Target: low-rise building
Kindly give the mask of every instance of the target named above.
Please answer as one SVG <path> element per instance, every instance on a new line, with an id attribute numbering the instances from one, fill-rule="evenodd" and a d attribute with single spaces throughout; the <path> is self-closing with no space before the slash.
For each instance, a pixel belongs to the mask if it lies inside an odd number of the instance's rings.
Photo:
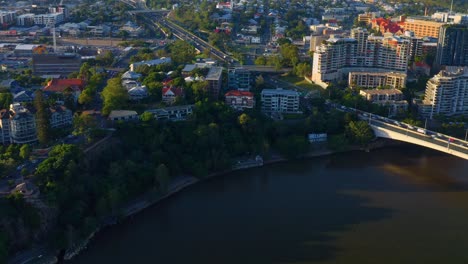
<path id="1" fill-rule="evenodd" d="M 135 101 L 141 100 L 148 97 L 149 95 L 146 86 L 137 86 L 128 90 L 128 95 L 130 100 Z"/>
<path id="2" fill-rule="evenodd" d="M 295 91 L 290 90 L 276 89 L 263 89 L 261 93 L 262 112 L 269 113 L 273 112 L 284 113 L 300 113 L 299 108 L 299 93 Z"/>
<path id="3" fill-rule="evenodd" d="M 62 76 L 67 76 L 71 73 L 75 72 L 79 72 L 82 63 L 81 56 L 73 53 L 57 54 L 34 54 L 32 57 L 32 67 L 34 75 L 45 75 L 58 74 Z"/>
<path id="4" fill-rule="evenodd" d="M 255 105 L 254 94 L 248 91 L 244 91 L 232 90 L 233 91 L 228 91 L 225 95 L 225 101 L 227 105 L 237 110 L 241 111 L 245 109 L 249 109 L 254 108 Z"/>
<path id="5" fill-rule="evenodd" d="M 400 90 L 396 89 L 373 89 L 369 90 L 361 90 L 359 95 L 363 96 L 366 100 L 373 102 L 380 101 L 386 101 L 390 100 L 399 101 L 404 99 L 404 95 L 403 94 Z"/>
<path id="6" fill-rule="evenodd" d="M 176 100 L 177 97 L 182 98 L 184 97 L 185 93 L 184 94 L 184 89 L 181 87 L 167 86 L 162 88 L 162 102 L 166 103 L 167 104 L 173 104 Z"/>
<path id="7" fill-rule="evenodd" d="M 400 89 L 406 86 L 406 80 L 407 76 L 405 73 L 391 72 L 373 72 L 365 71 L 363 72 L 350 72 L 348 79 L 348 85 L 351 87 L 375 88 L 380 87 L 386 87 Z"/>
<path id="8" fill-rule="evenodd" d="M 138 120 L 139 117 L 136 111 L 130 110 L 112 110 L 108 117 L 109 120 L 112 121 L 134 121 Z"/>
<path id="9" fill-rule="evenodd" d="M 50 125 L 52 128 L 67 127 L 72 125 L 73 123 L 73 118 L 72 111 L 62 105 L 56 105 L 48 108 L 50 119 Z"/>
<path id="10" fill-rule="evenodd" d="M 42 90 L 46 93 L 55 93 L 60 94 L 71 93 L 77 102 L 78 98 L 85 86 L 85 84 L 83 80 L 82 79 L 78 79 L 74 78 L 76 79 L 54 79 L 50 80 L 47 84 Z"/>
<path id="11" fill-rule="evenodd" d="M 394 116 L 399 113 L 408 110 L 408 102 L 404 99 L 404 95 L 400 90 L 396 89 L 374 89 L 370 90 L 361 90 L 359 94 L 367 100 L 372 102 L 372 103 L 380 105 L 386 107 L 388 110 L 388 116 Z"/>
<path id="12" fill-rule="evenodd" d="M 158 120 L 164 120 L 179 121 L 186 120 L 188 116 L 192 114 L 193 113 L 194 105 L 184 105 L 180 106 L 175 106 L 163 108 L 154 109 L 146 110 L 146 112 L 153 114 L 154 118 Z"/>
<path id="13" fill-rule="evenodd" d="M 152 66 L 163 64 L 171 63 L 172 62 L 171 58 L 165 57 L 160 57 L 162 58 L 152 60 L 137 62 L 130 64 L 130 71 L 136 71 L 136 70 L 138 67 L 143 65 Z"/>

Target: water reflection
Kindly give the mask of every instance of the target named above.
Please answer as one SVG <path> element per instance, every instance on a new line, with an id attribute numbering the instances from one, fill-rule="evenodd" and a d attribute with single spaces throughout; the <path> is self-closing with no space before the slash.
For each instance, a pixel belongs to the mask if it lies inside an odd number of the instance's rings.
<path id="1" fill-rule="evenodd" d="M 348 153 L 313 159 L 277 164 L 259 169 L 240 171 L 193 186 L 158 205 L 117 226 L 105 230 L 90 244 L 89 249 L 71 263 L 185 263 L 222 264 L 319 263 L 367 263 L 359 261 L 362 254 L 355 254 L 355 245 L 385 254 L 386 241 L 377 242 L 382 237 L 412 241 L 408 230 L 417 226 L 421 227 L 421 243 L 432 243 L 442 237 L 447 245 L 451 245 L 447 233 L 438 233 L 431 237 L 427 233 L 437 222 L 439 226 L 457 226 L 460 232 L 468 232 L 468 227 L 462 228 L 462 223 L 453 221 L 459 213 L 457 208 L 463 208 L 455 202 L 466 204 L 467 195 L 442 195 L 439 191 L 454 191 L 465 190 L 466 182 L 458 174 L 468 171 L 467 163 L 458 159 L 422 151 L 418 148 L 396 148 L 377 151 Z M 418 223 L 420 216 L 432 219 L 426 225 Z M 399 261 L 385 262 L 385 259 L 376 263 L 403 263 Z M 411 247 L 407 248 L 398 250 L 411 253 Z M 437 162 L 442 162 L 451 168 L 446 169 Z M 394 158 L 402 155 L 406 152 L 406 158 Z M 344 262 L 341 256 L 346 256 Z M 450 207 L 452 211 L 444 209 Z"/>

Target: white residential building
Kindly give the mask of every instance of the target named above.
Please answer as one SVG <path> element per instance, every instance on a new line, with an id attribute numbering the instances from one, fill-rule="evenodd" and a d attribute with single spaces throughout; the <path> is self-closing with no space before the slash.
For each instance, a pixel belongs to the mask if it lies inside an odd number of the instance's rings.
<path id="1" fill-rule="evenodd" d="M 343 38 L 332 36 L 318 47 L 313 57 L 312 81 L 326 88 L 329 82 L 344 80 L 348 78 L 348 73 L 352 71 L 369 71 L 373 72 L 380 71 L 390 71 L 406 73 L 409 56 L 409 40 L 390 34 L 385 34 L 381 37 L 369 35 L 365 29 L 358 28 L 353 30 L 351 35 L 356 38 Z"/>
<path id="2" fill-rule="evenodd" d="M 73 118 L 72 111 L 62 105 L 57 105 L 49 108 L 50 118 L 50 126 L 53 128 L 64 127 L 71 126 L 73 123 Z"/>
<path id="3" fill-rule="evenodd" d="M 34 17 L 34 23 L 37 25 L 56 25 L 64 21 L 64 17 L 63 13 L 50 13 L 46 14 L 42 14 L 36 15 Z"/>
<path id="4" fill-rule="evenodd" d="M 23 14 L 17 17 L 16 20 L 17 26 L 30 26 L 34 25 L 34 22 L 35 14 L 29 13 L 27 14 Z"/>
<path id="5" fill-rule="evenodd" d="M 262 112 L 271 113 L 269 112 L 290 113 L 300 113 L 299 108 L 299 93 L 295 91 L 290 90 L 276 89 L 263 89 L 261 93 Z"/>
<path id="6" fill-rule="evenodd" d="M 458 115 L 468 115 L 468 67 L 447 67 L 447 70 L 441 71 L 427 82 L 424 101 L 418 105 L 420 114 L 425 117 L 432 119 L 434 115 L 442 114 L 447 116 Z"/>
<path id="7" fill-rule="evenodd" d="M 36 120 L 33 114 L 32 114 L 25 108 L 18 103 L 10 104 L 10 108 L 12 115 L 10 118 L 10 135 L 11 139 L 10 142 L 13 143 L 23 144 L 30 143 L 37 141 Z"/>

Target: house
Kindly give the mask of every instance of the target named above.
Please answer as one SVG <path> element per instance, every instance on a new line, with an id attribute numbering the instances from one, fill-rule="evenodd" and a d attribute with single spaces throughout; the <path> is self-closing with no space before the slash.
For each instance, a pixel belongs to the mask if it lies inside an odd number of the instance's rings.
<path id="1" fill-rule="evenodd" d="M 146 86 L 137 86 L 128 90 L 129 99 L 133 101 L 140 100 L 145 98 L 148 97 L 148 92 Z"/>
<path id="2" fill-rule="evenodd" d="M 154 118 L 158 120 L 166 120 L 177 121 L 186 120 L 187 117 L 193 113 L 193 111 L 194 105 L 185 105 L 181 106 L 174 106 L 170 107 L 162 108 L 147 110 L 146 112 L 153 114 Z"/>
<path id="3" fill-rule="evenodd" d="M 163 64 L 171 63 L 172 62 L 171 58 L 164 57 L 160 57 L 162 58 L 152 60 L 137 62 L 130 64 L 130 71 L 135 71 L 138 67 L 143 65 L 152 66 Z"/>
<path id="4" fill-rule="evenodd" d="M 73 118 L 72 111 L 62 105 L 56 105 L 48 108 L 50 119 L 50 126 L 53 128 L 64 127 L 71 126 L 73 123 Z"/>
<path id="5" fill-rule="evenodd" d="M 165 103 L 169 104 L 173 104 L 175 101 L 177 97 L 184 97 L 185 93 L 184 94 L 184 89 L 181 87 L 167 86 L 162 88 L 162 101 Z"/>
<path id="6" fill-rule="evenodd" d="M 32 102 L 33 100 L 33 98 L 31 94 L 29 94 L 25 91 L 22 91 L 15 94 L 13 94 L 13 102 L 17 103 Z"/>
<path id="7" fill-rule="evenodd" d="M 249 109 L 253 108 L 255 104 L 254 95 L 254 94 L 248 91 L 245 91 L 234 90 L 227 92 L 225 95 L 225 100 L 226 104 L 235 109 L 241 111 L 245 109 Z"/>
<path id="8" fill-rule="evenodd" d="M 126 71 L 121 77 L 122 80 L 135 80 L 139 79 L 142 75 L 139 73 L 137 73 L 133 71 Z"/>
<path id="9" fill-rule="evenodd" d="M 47 84 L 42 90 L 47 93 L 54 93 L 63 94 L 68 92 L 72 93 L 75 100 L 77 102 L 78 98 L 85 86 L 85 82 L 81 79 L 75 79 L 77 78 L 73 79 L 54 79 L 50 80 Z"/>
<path id="10" fill-rule="evenodd" d="M 138 120 L 138 115 L 136 111 L 130 110 L 114 110 L 109 114 L 108 119 L 112 121 L 131 121 Z"/>

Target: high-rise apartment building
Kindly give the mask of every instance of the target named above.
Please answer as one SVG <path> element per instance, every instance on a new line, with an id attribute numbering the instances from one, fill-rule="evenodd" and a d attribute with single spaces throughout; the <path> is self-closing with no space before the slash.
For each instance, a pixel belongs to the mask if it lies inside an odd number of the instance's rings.
<path id="1" fill-rule="evenodd" d="M 468 66 L 468 25 L 458 24 L 447 24 L 440 28 L 440 32 L 438 40 L 437 48 L 437 52 L 435 61 L 435 65 L 438 69 L 442 66 Z"/>
<path id="2" fill-rule="evenodd" d="M 348 78 L 347 74 L 352 71 L 383 72 L 393 72 L 406 73 L 408 63 L 410 43 L 409 40 L 395 36 L 392 34 L 384 34 L 384 36 L 379 36 L 369 35 L 365 29 L 354 29 L 351 34 L 354 38 L 338 38 L 334 36 L 323 43 L 314 54 L 312 74 L 312 80 L 323 87 L 327 87 L 327 82 L 343 80 Z"/>
<path id="3" fill-rule="evenodd" d="M 424 101 L 418 105 L 420 114 L 425 117 L 433 118 L 436 115 L 441 114 L 449 116 L 456 115 L 468 115 L 468 67 L 449 67 L 445 70 L 441 71 L 427 82 Z"/>

